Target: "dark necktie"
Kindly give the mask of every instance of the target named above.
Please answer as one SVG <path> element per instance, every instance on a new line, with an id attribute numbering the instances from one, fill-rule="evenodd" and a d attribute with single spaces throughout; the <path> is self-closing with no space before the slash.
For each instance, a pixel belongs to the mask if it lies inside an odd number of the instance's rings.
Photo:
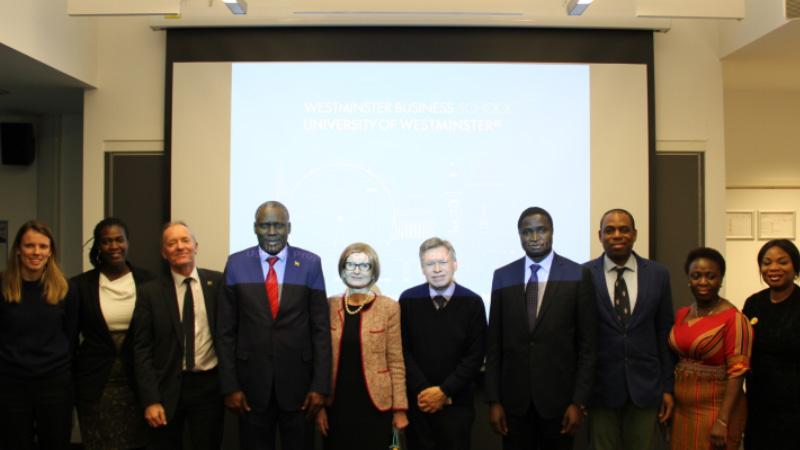
<path id="1" fill-rule="evenodd" d="M 433 299 L 434 304 L 437 310 L 439 310 L 443 309 L 446 304 L 446 298 L 440 295 L 436 295 Z"/>
<path id="2" fill-rule="evenodd" d="M 186 278 L 184 282 L 186 289 L 183 301 L 183 313 L 182 324 L 184 335 L 184 351 L 186 370 L 193 370 L 195 366 L 195 325 L 194 300 L 191 283 L 193 278 Z"/>
<path id="3" fill-rule="evenodd" d="M 269 305 L 273 319 L 276 319 L 278 313 L 279 305 L 278 292 L 279 290 L 278 285 L 277 274 L 274 267 L 275 263 L 278 261 L 278 257 L 272 256 L 267 258 L 267 262 L 269 263 L 269 268 L 265 284 Z"/>
<path id="4" fill-rule="evenodd" d="M 621 323 L 625 324 L 631 313 L 631 309 L 629 296 L 625 279 L 623 278 L 623 274 L 627 268 L 623 267 L 618 267 L 614 269 L 617 273 L 617 276 L 614 287 L 614 308 Z"/>
<path id="5" fill-rule="evenodd" d="M 525 292 L 529 331 L 533 331 L 537 313 L 538 301 L 538 277 L 537 272 L 541 266 L 537 264 L 531 264 L 530 268 L 531 270 L 531 274 L 526 286 L 526 290 Z"/>

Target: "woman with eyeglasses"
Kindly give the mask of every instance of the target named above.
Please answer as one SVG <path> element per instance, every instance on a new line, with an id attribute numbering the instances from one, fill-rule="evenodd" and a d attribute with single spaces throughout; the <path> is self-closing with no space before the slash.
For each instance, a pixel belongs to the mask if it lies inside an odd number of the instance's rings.
<path id="1" fill-rule="evenodd" d="M 78 303 L 75 291 L 65 277 L 58 263 L 58 251 L 51 231 L 46 224 L 33 220 L 22 225 L 15 238 L 8 258 L 7 269 L 0 276 L 0 448 L 12 450 L 45 449 L 54 450 L 70 448 L 71 424 L 73 401 L 71 373 L 72 352 L 77 335 Z"/>
<path id="2" fill-rule="evenodd" d="M 758 253 L 757 259 L 762 279 L 769 287 L 752 295 L 746 300 L 743 312 L 748 316 L 755 331 L 752 361 L 752 371 L 748 374 L 746 382 L 748 401 L 748 422 L 745 434 L 745 448 L 749 450 L 769 449 L 774 450 L 800 449 L 800 288 L 796 282 L 800 269 L 800 253 L 794 243 L 785 239 L 777 239 L 766 242 Z"/>
<path id="3" fill-rule="evenodd" d="M 347 247 L 340 256 L 338 265 L 339 273 L 346 286 L 345 293 L 329 298 L 332 341 L 332 385 L 326 408 L 320 409 L 315 422 L 324 439 L 325 450 L 349 450 L 386 448 L 392 440 L 392 429 L 404 429 L 408 423 L 406 415 L 407 405 L 405 376 L 400 327 L 400 309 L 397 302 L 378 293 L 373 287 L 379 277 L 380 267 L 378 256 L 372 247 L 363 243 L 354 243 Z"/>

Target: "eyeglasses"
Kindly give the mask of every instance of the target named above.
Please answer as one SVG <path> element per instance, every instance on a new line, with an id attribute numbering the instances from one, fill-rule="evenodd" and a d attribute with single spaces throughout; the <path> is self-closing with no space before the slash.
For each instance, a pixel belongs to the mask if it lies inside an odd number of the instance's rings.
<path id="1" fill-rule="evenodd" d="M 360 271 L 365 272 L 370 271 L 372 267 L 371 263 L 361 263 L 345 262 L 345 270 L 350 271 L 354 271 L 357 267 Z"/>
<path id="2" fill-rule="evenodd" d="M 429 268 L 433 268 L 437 265 L 441 266 L 442 267 L 447 265 L 448 264 L 448 260 L 442 260 L 428 261 L 424 263 L 423 264 L 424 267 Z"/>

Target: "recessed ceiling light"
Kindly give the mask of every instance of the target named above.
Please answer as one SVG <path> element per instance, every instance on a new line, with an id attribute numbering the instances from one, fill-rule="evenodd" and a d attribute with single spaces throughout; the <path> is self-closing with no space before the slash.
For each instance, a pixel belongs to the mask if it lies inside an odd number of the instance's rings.
<path id="1" fill-rule="evenodd" d="M 243 15 L 247 13 L 247 4 L 245 0 L 222 0 L 231 12 L 236 15 Z"/>

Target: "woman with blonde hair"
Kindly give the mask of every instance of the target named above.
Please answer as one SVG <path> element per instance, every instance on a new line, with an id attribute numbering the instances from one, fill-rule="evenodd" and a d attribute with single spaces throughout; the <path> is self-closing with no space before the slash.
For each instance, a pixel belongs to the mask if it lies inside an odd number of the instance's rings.
<path id="1" fill-rule="evenodd" d="M 8 260 L 7 269 L 0 277 L 0 444 L 1 448 L 20 450 L 33 449 L 35 439 L 41 449 L 68 449 L 70 445 L 71 421 L 73 399 L 70 369 L 72 352 L 77 333 L 78 307 L 75 290 L 71 289 L 57 261 L 58 253 L 52 233 L 46 224 L 33 220 L 22 225 L 15 237 Z"/>
<path id="2" fill-rule="evenodd" d="M 397 302 L 380 294 L 374 286 L 380 274 L 380 262 L 373 248 L 363 243 L 353 243 L 342 252 L 338 265 L 339 273 L 347 288 L 343 294 L 329 298 L 332 342 L 332 385 L 327 406 L 317 414 L 317 427 L 323 435 L 326 450 L 349 450 L 386 448 L 392 440 L 392 428 L 403 429 L 408 423 L 406 412 L 408 408 L 400 326 L 400 309 Z"/>

